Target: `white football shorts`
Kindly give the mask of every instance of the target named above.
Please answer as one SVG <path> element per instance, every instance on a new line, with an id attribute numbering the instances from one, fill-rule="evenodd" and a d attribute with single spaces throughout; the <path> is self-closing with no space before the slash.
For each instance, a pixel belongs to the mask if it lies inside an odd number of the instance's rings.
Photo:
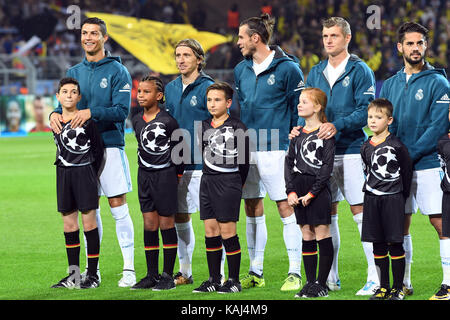
<path id="1" fill-rule="evenodd" d="M 444 174 L 443 170 L 440 168 L 432 168 L 429 169 L 413 171 L 413 175 L 411 185 L 411 192 L 409 197 L 406 201 L 405 207 L 405 211 L 407 214 L 416 213 L 419 208 L 423 215 L 442 214 L 442 201 L 443 193 L 440 184 Z"/>
<path id="2" fill-rule="evenodd" d="M 275 151 L 263 151 L 251 152 L 250 161 L 250 166 L 248 176 L 243 188 L 243 199 L 249 199 L 264 198 L 267 193 L 272 201 L 279 201 L 287 199 L 284 175 L 284 170 L 285 158 L 287 151 L 281 150 Z"/>
<path id="3" fill-rule="evenodd" d="M 333 202 L 341 201 L 345 199 L 351 205 L 358 205 L 363 204 L 364 194 L 362 190 L 365 180 L 361 156 L 360 154 L 346 154 L 344 155 L 335 155 L 335 158 L 332 176 L 330 180 L 330 186 Z"/>
<path id="4" fill-rule="evenodd" d="M 125 151 L 119 148 L 111 147 L 113 148 L 105 148 L 104 159 L 103 158 L 104 164 L 100 176 L 99 196 L 105 196 L 109 198 L 127 193 L 132 191 L 132 184 L 130 174 L 129 163 Z"/>
<path id="5" fill-rule="evenodd" d="M 200 199 L 199 195 L 200 189 L 200 183 L 202 175 L 202 170 L 185 170 L 178 184 L 178 213 L 186 213 L 191 214 L 199 211 L 200 207 Z"/>

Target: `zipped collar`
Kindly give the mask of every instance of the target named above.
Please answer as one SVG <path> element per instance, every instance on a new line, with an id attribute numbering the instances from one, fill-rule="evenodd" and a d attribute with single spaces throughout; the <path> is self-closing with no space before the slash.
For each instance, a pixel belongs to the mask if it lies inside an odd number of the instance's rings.
<path id="1" fill-rule="evenodd" d="M 446 79 L 447 78 L 446 73 L 444 69 L 438 69 L 433 67 L 429 62 L 425 62 L 425 64 L 421 72 L 417 73 L 412 74 L 412 75 L 408 81 L 408 83 L 415 81 L 420 78 L 434 73 L 443 75 Z M 396 77 L 399 78 L 399 81 L 406 82 L 406 78 L 405 67 L 403 67 L 397 72 Z"/>
<path id="2" fill-rule="evenodd" d="M 112 56 L 110 52 L 109 51 L 105 51 L 105 58 L 104 58 L 99 61 L 95 62 L 89 62 L 85 56 L 82 62 L 85 66 L 92 68 L 94 68 L 98 66 L 110 63 L 114 61 L 116 61 L 120 63 L 122 63 L 121 58 L 118 56 Z"/>
<path id="3" fill-rule="evenodd" d="M 296 63 L 299 63 L 299 59 L 296 57 L 292 55 L 286 53 L 278 46 L 269 46 L 269 49 L 275 51 L 275 54 L 273 59 L 271 63 L 268 68 L 263 72 L 266 72 L 274 68 L 280 63 L 286 61 L 292 61 Z M 252 57 L 247 57 L 243 60 L 247 67 L 252 68 L 253 68 L 253 61 Z"/>
<path id="4" fill-rule="evenodd" d="M 185 91 L 189 88 L 195 87 L 207 80 L 214 81 L 211 77 L 202 71 L 200 71 L 199 75 L 195 80 L 194 82 L 190 83 L 187 87 Z M 177 87 L 182 88 L 183 86 L 182 81 L 182 77 L 180 74 L 176 79 L 174 83 Z"/>
<path id="5" fill-rule="evenodd" d="M 350 54 L 350 56 L 345 68 L 344 73 L 339 77 L 341 77 L 349 72 L 358 62 L 362 62 L 362 61 L 358 56 L 354 54 Z M 322 73 L 324 71 L 328 64 L 328 59 L 324 59 L 326 60 L 322 60 L 318 65 L 318 71 Z"/>

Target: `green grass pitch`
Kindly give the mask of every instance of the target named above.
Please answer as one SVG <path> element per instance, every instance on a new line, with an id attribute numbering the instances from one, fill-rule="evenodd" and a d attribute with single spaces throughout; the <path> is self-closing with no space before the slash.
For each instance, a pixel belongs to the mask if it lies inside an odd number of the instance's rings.
<path id="1" fill-rule="evenodd" d="M 122 270 L 122 259 L 116 236 L 114 223 L 105 198 L 101 199 L 102 216 L 104 232 L 101 247 L 100 266 L 102 274 L 102 282 L 99 288 L 91 290 L 50 289 L 51 285 L 57 282 L 66 274 L 67 264 L 62 227 L 62 220 L 56 208 L 55 171 L 54 164 L 56 148 L 51 135 L 20 138 L 0 138 L 0 300 L 7 300 L 221 300 L 225 299 L 240 300 L 294 300 L 294 292 L 281 292 L 280 288 L 287 275 L 288 261 L 282 235 L 282 225 L 274 203 L 265 198 L 265 205 L 268 233 L 264 269 L 266 288 L 245 290 L 241 293 L 229 295 L 190 293 L 194 288 L 207 278 L 208 273 L 205 252 L 203 223 L 199 219 L 199 214 L 192 215 L 196 238 L 196 246 L 193 259 L 193 269 L 194 285 L 181 286 L 168 292 L 136 291 L 116 286 Z M 415 292 L 408 300 L 426 300 L 438 290 L 442 279 L 438 238 L 427 217 L 417 214 L 413 216 L 411 229 L 414 249 L 412 279 Z M 327 300 L 365 300 L 368 298 L 355 296 L 356 291 L 362 287 L 366 279 L 366 263 L 358 233 L 347 203 L 342 202 L 340 206 L 339 221 L 341 236 L 339 267 L 342 290 L 330 293 Z M 137 170 L 135 137 L 131 134 L 126 135 L 126 152 L 129 159 L 134 189 L 127 197 L 135 231 L 135 266 L 138 279 L 146 274 L 143 244 L 143 224 L 138 202 L 136 179 Z M 241 218 L 237 225 L 242 249 L 241 275 L 248 271 L 249 263 L 245 237 L 245 214 L 241 209 Z M 81 268 L 85 268 L 84 247 L 82 247 Z M 160 265 L 162 270 L 162 253 L 160 253 Z"/>

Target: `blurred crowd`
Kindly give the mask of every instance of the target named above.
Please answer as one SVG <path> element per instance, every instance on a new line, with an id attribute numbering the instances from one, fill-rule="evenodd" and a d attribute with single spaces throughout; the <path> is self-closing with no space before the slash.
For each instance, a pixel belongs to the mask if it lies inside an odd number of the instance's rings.
<path id="1" fill-rule="evenodd" d="M 324 0 L 320 1 L 308 0 L 275 0 L 260 2 L 260 13 L 266 12 L 277 18 L 272 42 L 279 45 L 286 51 L 300 58 L 303 72 L 307 74 L 313 65 L 325 58 L 321 36 L 321 20 L 326 17 L 337 16 L 344 17 L 350 23 L 352 30 L 352 39 L 349 50 L 365 61 L 375 73 L 377 80 L 384 80 L 396 72 L 403 65 L 397 50 L 396 30 L 405 21 L 415 21 L 421 23 L 429 29 L 427 60 L 436 67 L 445 68 L 449 76 L 450 12 L 450 1 L 442 0 L 421 1 L 393 0 L 336 0 Z M 222 64 L 228 67 L 234 66 L 240 59 L 238 47 L 228 44 L 228 50 L 223 50 L 222 54 L 223 58 Z M 228 30 L 233 30 L 232 18 L 229 12 Z M 239 13 L 238 4 L 231 6 L 229 11 Z M 367 10 L 370 5 L 375 5 L 375 11 Z M 380 22 L 374 20 L 379 12 Z"/>
<path id="2" fill-rule="evenodd" d="M 306 75 L 311 67 L 324 57 L 321 39 L 321 18 L 333 16 L 342 16 L 348 20 L 352 28 L 352 39 L 350 50 L 364 60 L 374 70 L 377 80 L 384 80 L 398 70 L 401 65 L 396 46 L 396 30 L 401 23 L 409 20 L 416 21 L 426 26 L 430 31 L 428 54 L 428 61 L 434 66 L 446 69 L 449 75 L 450 9 L 450 1 L 442 0 L 420 0 L 416 1 L 398 0 L 318 0 L 271 0 L 254 2 L 254 8 L 250 11 L 247 5 L 243 10 L 238 2 L 225 9 L 222 13 L 224 22 L 220 25 L 208 26 L 208 15 L 213 13 L 198 5 L 199 1 L 194 2 L 179 0 L 54 0 L 46 1 L 18 0 L 14 1 L 0 0 L 0 54 L 12 54 L 36 32 L 44 41 L 33 48 L 28 54 L 39 56 L 82 56 L 78 32 L 68 29 L 66 24 L 67 13 L 60 9 L 74 4 L 87 11 L 100 11 L 172 23 L 189 23 L 201 30 L 207 30 L 236 36 L 239 23 L 244 18 L 266 12 L 277 18 L 272 42 L 279 45 L 286 51 L 297 56 L 300 60 L 303 71 Z M 234 41 L 214 48 L 209 54 L 208 69 L 231 69 L 243 58 Z M 368 22 L 372 21 L 374 12 L 367 12 L 367 8 L 372 5 L 377 5 L 381 17 L 379 28 L 370 28 Z M 108 49 L 118 55 L 126 53 L 116 42 L 109 41 Z M 36 18 L 46 22 L 41 29 L 36 28 Z"/>

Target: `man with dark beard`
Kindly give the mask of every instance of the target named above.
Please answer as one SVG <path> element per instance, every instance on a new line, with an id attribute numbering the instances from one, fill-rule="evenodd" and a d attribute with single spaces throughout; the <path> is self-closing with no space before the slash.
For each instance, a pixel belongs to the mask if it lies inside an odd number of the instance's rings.
<path id="1" fill-rule="evenodd" d="M 266 286 L 263 274 L 264 251 L 267 240 L 267 229 L 265 220 L 263 200 L 267 193 L 271 201 L 275 201 L 283 224 L 283 237 L 288 255 L 289 263 L 288 275 L 281 289 L 283 291 L 299 290 L 301 286 L 301 232 L 297 224 L 293 208 L 288 204 L 285 190 L 284 171 L 284 160 L 289 144 L 288 134 L 299 118 L 296 108 L 301 91 L 304 87 L 304 79 L 297 58 L 286 53 L 277 46 L 270 45 L 275 20 L 265 13 L 259 17 L 252 17 L 245 20 L 240 24 L 237 44 L 244 58 L 233 70 L 240 109 L 240 119 L 249 130 L 259 135 L 250 141 L 257 146 L 251 153 L 251 162 L 247 180 L 243 189 L 243 197 L 245 202 L 247 243 L 250 259 L 250 269 L 248 275 L 241 279 L 242 289 Z"/>
<path id="2" fill-rule="evenodd" d="M 448 116 L 449 104 L 449 84 L 444 70 L 435 68 L 425 61 L 428 30 L 420 24 L 413 22 L 405 22 L 398 30 L 398 51 L 403 55 L 404 67 L 395 75 L 385 81 L 379 97 L 388 99 L 394 105 L 393 122 L 389 131 L 396 135 L 407 147 L 413 162 L 413 176 L 410 197 L 406 199 L 405 214 L 404 244 L 406 259 L 406 264 L 404 282 L 404 293 L 409 296 L 413 292 L 410 277 L 412 257 L 412 242 L 409 228 L 411 221 L 411 214 L 420 209 L 421 213 L 428 216 L 440 239 L 440 251 L 443 270 L 443 280 L 441 288 L 431 299 L 441 300 L 445 297 L 450 297 L 450 239 L 442 236 L 442 192 L 440 188 L 442 173 L 437 154 L 437 143 L 440 137 L 448 132 L 449 126 Z"/>

